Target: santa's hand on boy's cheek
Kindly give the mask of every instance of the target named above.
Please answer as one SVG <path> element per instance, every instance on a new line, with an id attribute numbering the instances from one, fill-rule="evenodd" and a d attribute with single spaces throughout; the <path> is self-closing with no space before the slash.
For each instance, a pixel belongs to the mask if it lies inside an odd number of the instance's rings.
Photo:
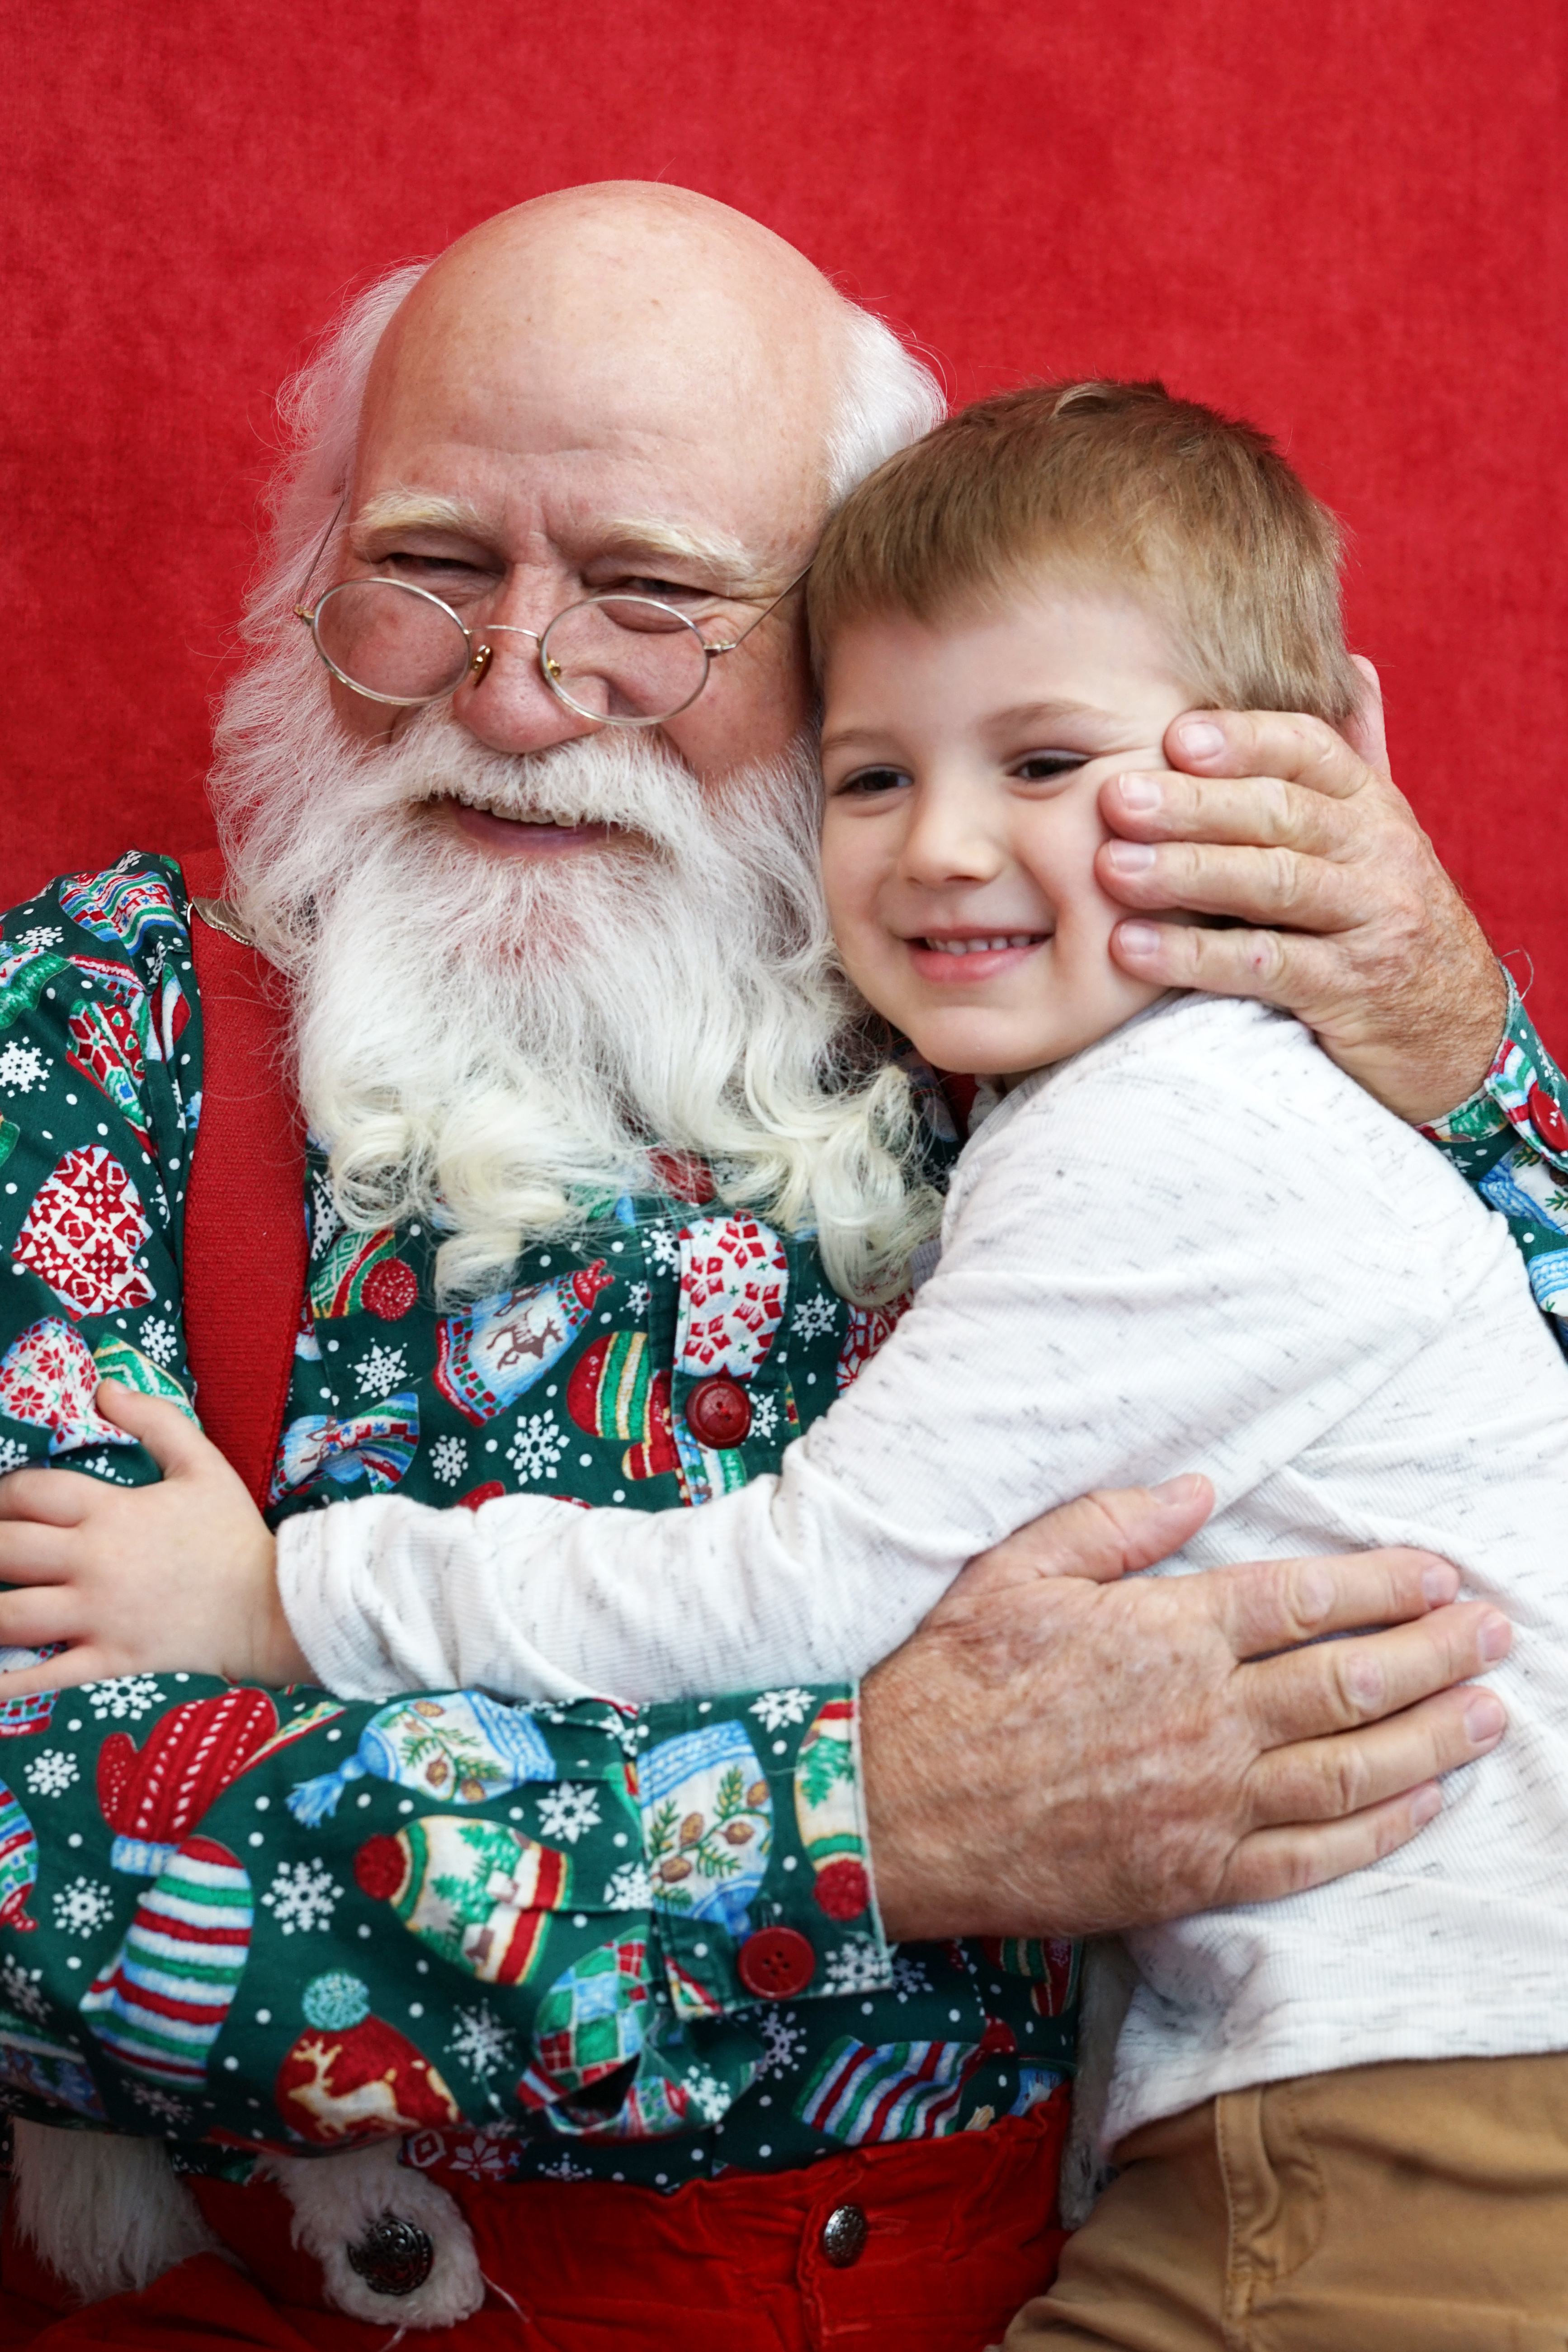
<path id="1" fill-rule="evenodd" d="M 27 1593 L 0 1597 L 0 1641 L 30 1646 L 64 1639 L 75 1644 L 68 1658 L 0 1679 L 0 1697 L 122 1673 L 184 1669 L 242 1679 L 281 1681 L 295 1677 L 300 1662 L 277 1594 L 274 1540 L 240 1479 L 193 1422 L 169 1403 L 105 1381 L 97 1391 L 98 1410 L 141 1443 L 163 1474 L 158 1485 L 128 1489 L 64 1470 L 22 1472 L 0 1483 L 0 1580 L 27 1585 Z"/>
<path id="2" fill-rule="evenodd" d="M 1297 1013 L 1351 1076 L 1408 1119 L 1434 1118 L 1463 1100 L 1482 1080 L 1502 1030 L 1507 990 L 1485 938 L 1379 759 L 1381 733 L 1371 704 L 1357 731 L 1360 751 L 1319 720 L 1289 714 L 1194 712 L 1176 719 L 1164 739 L 1171 771 L 1111 777 L 1100 790 L 1100 812 L 1116 838 L 1101 845 L 1096 869 L 1103 888 L 1121 904 L 1152 915 L 1180 908 L 1226 919 L 1219 930 L 1168 921 L 1123 921 L 1111 935 L 1114 959 L 1133 976 L 1164 985 L 1260 998 Z"/>

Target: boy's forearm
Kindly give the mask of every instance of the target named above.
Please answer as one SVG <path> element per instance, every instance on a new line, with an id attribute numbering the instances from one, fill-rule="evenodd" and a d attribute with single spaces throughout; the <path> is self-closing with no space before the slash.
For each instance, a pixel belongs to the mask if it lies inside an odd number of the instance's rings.
<path id="1" fill-rule="evenodd" d="M 587 1685 L 542 1654 L 521 1633 L 515 1588 L 526 1577 L 530 1536 L 573 1508 L 545 1497 L 512 1497 L 510 1576 L 499 1572 L 489 1530 L 479 1528 L 477 1513 L 460 1507 L 437 1508 L 392 1496 L 364 1497 L 286 1519 L 278 1531 L 278 1585 L 281 1607 L 314 1680 L 347 1698 L 382 1698 L 419 1688 L 479 1687 L 521 1701 L 565 1700 L 592 1695 Z"/>

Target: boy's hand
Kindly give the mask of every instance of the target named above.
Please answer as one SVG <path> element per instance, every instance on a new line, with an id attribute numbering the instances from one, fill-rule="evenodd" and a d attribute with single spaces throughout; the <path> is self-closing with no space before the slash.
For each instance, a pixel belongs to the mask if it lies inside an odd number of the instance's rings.
<path id="1" fill-rule="evenodd" d="M 1170 772 L 1111 776 L 1101 789 L 1100 813 L 1117 838 L 1101 845 L 1096 866 L 1103 888 L 1131 910 L 1183 909 L 1227 917 L 1237 928 L 1213 929 L 1144 919 L 1121 921 L 1112 934 L 1112 955 L 1135 978 L 1259 999 L 1297 1013 L 1332 1058 L 1378 1098 L 1408 1120 L 1438 1118 L 1482 1084 L 1506 1020 L 1506 984 L 1484 936 L 1387 771 L 1375 671 L 1357 659 L 1368 680 L 1367 701 L 1342 738 L 1316 719 L 1264 713 L 1186 712 L 1166 732 Z"/>
<path id="2" fill-rule="evenodd" d="M 0 1582 L 19 1589 L 0 1593 L 0 1646 L 36 1648 L 65 1642 L 68 1653 L 0 1676 L 0 1700 L 131 1674 L 183 1670 L 274 1686 L 310 1677 L 310 1667 L 290 1633 L 277 1591 L 274 1540 L 239 1477 L 198 1428 L 173 1405 L 108 1381 L 97 1391 L 98 1410 L 143 1444 L 163 1474 L 161 1485 L 128 1489 L 64 1469 L 26 1469 L 0 1479 Z"/>

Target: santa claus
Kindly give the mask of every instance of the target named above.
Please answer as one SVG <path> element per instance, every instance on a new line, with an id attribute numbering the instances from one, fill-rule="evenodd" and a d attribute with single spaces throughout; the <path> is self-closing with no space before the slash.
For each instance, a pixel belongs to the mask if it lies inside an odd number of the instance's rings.
<path id="1" fill-rule="evenodd" d="M 990 2342 L 1050 2272 L 1075 1977 L 1064 1937 L 1272 1893 L 1356 1865 L 1413 1832 L 1434 1776 L 1491 1741 L 1456 1685 L 1483 1666 L 1479 1617 L 1406 1555 L 1251 1568 L 1153 1588 L 1115 1580 L 1182 1543 L 1204 1510 L 1190 1491 L 1091 1498 L 974 1565 L 926 1626 L 860 1689 L 776 1690 L 636 1709 L 569 1697 L 542 1713 L 443 1693 L 374 1710 L 304 1698 L 182 1807 L 142 1770 L 132 1840 L 91 1799 L 110 1724 L 173 1702 L 116 1617 L 112 1573 L 64 1572 L 51 1538 L 82 1519 L 80 1472 L 155 1490 L 190 1644 L 182 1708 L 225 1668 L 226 1625 L 202 1612 L 204 1448 L 178 1414 L 204 1349 L 184 1222 L 195 1100 L 226 1014 L 199 999 L 205 933 L 265 960 L 289 1048 L 278 1140 L 310 1241 L 267 1430 L 266 1521 L 390 1486 L 447 1507 L 525 1486 L 579 1501 L 684 1507 L 769 1466 L 874 1344 L 908 1255 L 930 1225 L 944 1111 L 894 1066 L 836 970 L 816 891 L 813 707 L 797 591 L 833 503 L 942 413 L 933 379 L 896 338 L 757 224 L 675 188 L 610 184 L 527 204 L 363 296 L 285 400 L 292 438 L 211 780 L 227 872 L 203 890 L 155 858 L 62 882 L 7 924 L 5 1013 L 37 1081 L 7 1104 L 5 1234 L 19 1269 L 0 1340 L 8 1480 L 0 1490 L 0 1642 L 75 1654 L 5 1679 L 0 1697 L 89 1681 L 118 1703 L 18 1715 L 30 1819 L 44 1916 L 0 1981 L 16 2031 L 74 2053 L 111 2124 L 178 2142 L 184 2184 L 150 2150 L 127 2166 L 22 2094 L 6 2284 L 39 2347 L 140 2340 L 370 2347 L 406 2323 L 478 2352 L 529 2322 L 540 2345 L 800 2347 L 872 2336 L 952 2352 Z M 1406 1117 L 1434 1120 L 1487 1080 L 1509 1005 L 1496 965 L 1380 762 L 1309 720 L 1199 713 L 1172 728 L 1169 772 L 1109 784 L 1101 879 L 1130 909 L 1116 952 L 1141 977 L 1269 997 Z M 230 1255 L 254 1253 L 245 1167 L 230 1173 Z M 1235 918 L 1222 929 L 1149 919 L 1178 906 Z M 280 1136 L 296 1097 L 311 1136 L 301 1160 Z M 197 1978 L 222 1942 L 221 2015 Z M 1294 1652 L 1315 1631 L 1389 1628 Z"/>

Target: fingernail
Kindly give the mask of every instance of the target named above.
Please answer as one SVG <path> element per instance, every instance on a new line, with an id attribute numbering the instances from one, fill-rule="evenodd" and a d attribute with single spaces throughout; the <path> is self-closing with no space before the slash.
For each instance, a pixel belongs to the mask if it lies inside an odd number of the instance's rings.
<path id="1" fill-rule="evenodd" d="M 1496 1662 L 1507 1655 L 1511 1646 L 1512 1630 L 1507 1620 L 1493 1614 L 1485 1621 L 1479 1635 L 1478 1647 L 1479 1654 L 1487 1662 Z"/>
<path id="2" fill-rule="evenodd" d="M 1141 813 L 1151 813 L 1163 805 L 1164 798 L 1163 788 L 1154 778 L 1142 773 L 1132 773 L 1117 779 L 1118 793 L 1124 807 L 1131 811 Z"/>
<path id="3" fill-rule="evenodd" d="M 1115 871 L 1129 876 L 1147 871 L 1155 864 L 1156 851 L 1152 845 L 1113 840 L 1106 845 L 1105 855 L 1108 862 Z"/>
<path id="4" fill-rule="evenodd" d="M 1184 1504 L 1193 1498 L 1199 1483 L 1199 1474 L 1182 1474 L 1149 1489 L 1151 1499 L 1173 1504 Z"/>
<path id="5" fill-rule="evenodd" d="M 1157 953 L 1161 943 L 1161 935 L 1157 926 L 1133 921 L 1123 921 L 1116 926 L 1114 939 L 1119 950 L 1124 954 L 1133 959 L 1151 958 Z"/>
<path id="6" fill-rule="evenodd" d="M 1479 1692 L 1467 1708 L 1464 1719 L 1466 1731 L 1472 1743 L 1479 1746 L 1495 1740 L 1504 1727 L 1506 1717 L 1502 1704 L 1490 1693 Z"/>
<path id="7" fill-rule="evenodd" d="M 1413 1796 L 1410 1804 L 1410 1819 L 1415 1827 L 1425 1826 L 1441 1810 L 1442 1795 L 1439 1788 L 1433 1785 L 1423 1788 Z"/>
<path id="8" fill-rule="evenodd" d="M 1189 756 L 1199 759 L 1214 758 L 1226 748 L 1226 739 L 1222 730 L 1209 721 L 1194 720 L 1182 724 L 1177 730 L 1178 740 L 1183 749 Z"/>
<path id="9" fill-rule="evenodd" d="M 1458 1570 L 1446 1563 L 1435 1563 L 1423 1571 L 1422 1587 L 1424 1597 L 1434 1605 L 1451 1601 L 1458 1591 L 1460 1580 Z"/>

